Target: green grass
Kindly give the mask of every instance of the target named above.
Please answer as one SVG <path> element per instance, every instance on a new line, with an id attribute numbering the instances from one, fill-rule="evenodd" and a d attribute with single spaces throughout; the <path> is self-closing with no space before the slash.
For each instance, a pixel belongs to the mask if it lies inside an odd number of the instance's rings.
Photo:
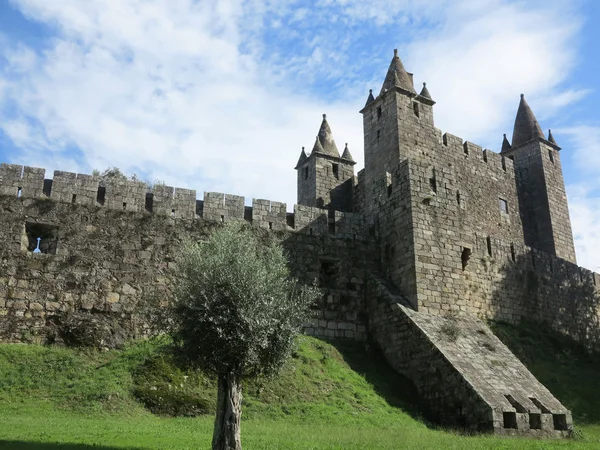
<path id="1" fill-rule="evenodd" d="M 539 378 L 548 385 L 566 405 L 573 408 L 580 436 L 578 440 L 542 441 L 486 436 L 464 436 L 450 430 L 435 429 L 420 418 L 411 384 L 393 371 L 363 344 L 351 343 L 330 344 L 311 338 L 301 338 L 300 345 L 289 365 L 278 378 L 247 383 L 244 387 L 242 439 L 246 449 L 431 449 L 533 449 L 572 448 L 591 449 L 600 447 L 600 421 L 594 407 L 600 403 L 600 395 L 592 372 L 599 373 L 597 356 L 586 356 L 575 344 L 551 341 L 559 338 L 542 335 L 529 336 L 529 329 L 495 324 L 494 329 L 509 346 L 521 356 Z M 0 345 L 0 448 L 29 450 L 62 448 L 71 450 L 132 448 L 139 449 L 173 449 L 210 448 L 213 415 L 205 414 L 194 417 L 168 417 L 163 414 L 178 412 L 185 415 L 198 414 L 202 409 L 176 409 L 188 401 L 214 410 L 215 384 L 210 377 L 179 369 L 163 351 L 164 341 L 139 342 L 121 351 L 85 352 L 55 347 Z M 155 401 L 154 392 L 163 400 L 162 416 L 150 413 L 138 399 Z M 557 370 L 553 363 L 567 366 Z M 579 386 L 562 386 L 572 381 Z M 537 356 L 541 352 L 546 355 L 543 361 Z M 549 385 L 554 381 L 558 388 Z"/>

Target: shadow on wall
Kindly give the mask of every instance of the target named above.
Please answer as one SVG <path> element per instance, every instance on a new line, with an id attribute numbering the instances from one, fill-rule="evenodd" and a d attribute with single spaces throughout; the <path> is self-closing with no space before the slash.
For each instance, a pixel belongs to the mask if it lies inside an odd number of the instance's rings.
<path id="1" fill-rule="evenodd" d="M 93 445 L 79 444 L 40 443 L 33 442 L 0 440 L 0 448 L 14 450 L 52 450 L 56 449 L 67 450 L 92 450 L 90 449 L 99 450 L 143 450 L 139 447 L 118 447 L 120 448 Z"/>
<path id="2" fill-rule="evenodd" d="M 533 250 L 515 258 L 515 262 L 507 261 L 499 270 L 502 280 L 491 298 L 494 314 L 494 319 L 515 323 L 521 320 L 531 320 L 549 325 L 555 330 L 565 333 L 589 348 L 600 348 L 600 292 L 599 287 L 600 277 L 592 272 L 559 258 Z"/>

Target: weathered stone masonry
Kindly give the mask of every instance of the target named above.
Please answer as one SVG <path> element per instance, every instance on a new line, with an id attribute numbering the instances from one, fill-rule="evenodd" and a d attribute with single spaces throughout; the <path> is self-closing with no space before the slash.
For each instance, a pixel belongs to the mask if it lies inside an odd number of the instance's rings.
<path id="1" fill-rule="evenodd" d="M 395 53 L 378 96 L 370 92 L 363 111 L 365 166 L 355 177 L 353 159 L 347 144 L 341 156 L 325 115 L 311 153 L 301 152 L 297 165 L 298 203 L 289 214 L 285 203 L 255 199 L 249 207 L 241 196 L 209 192 L 197 201 L 196 191 L 157 185 L 150 192 L 142 182 L 102 181 L 92 176 L 58 171 L 48 180 L 43 169 L 0 164 L 0 338 L 14 343 L 48 340 L 54 325 L 68 314 L 82 314 L 108 323 L 112 334 L 105 344 L 113 345 L 148 332 L 142 311 L 168 300 L 175 268 L 174 255 L 183 240 L 203 238 L 221 223 L 244 220 L 283 239 L 293 272 L 306 284 L 317 280 L 324 293 L 305 332 L 329 338 L 368 339 L 380 346 L 389 363 L 412 380 L 431 415 L 440 422 L 504 434 L 566 436 L 572 429 L 571 413 L 540 384 L 479 319 L 491 318 L 515 322 L 528 319 L 545 323 L 591 346 L 600 345 L 600 276 L 577 266 L 558 146 L 550 132 L 546 140 L 523 96 L 520 103 L 511 144 L 506 137 L 498 154 L 434 127 L 433 100 L 427 86 L 418 95 L 409 74 Z"/>

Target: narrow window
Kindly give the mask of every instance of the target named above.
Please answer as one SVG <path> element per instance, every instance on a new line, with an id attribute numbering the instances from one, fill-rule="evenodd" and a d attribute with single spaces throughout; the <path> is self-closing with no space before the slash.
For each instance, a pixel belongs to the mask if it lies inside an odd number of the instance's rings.
<path id="1" fill-rule="evenodd" d="M 152 193 L 148 193 L 146 194 L 145 203 L 145 210 L 149 212 L 152 212 L 153 210 L 153 195 Z"/>
<path id="2" fill-rule="evenodd" d="M 433 171 L 433 175 L 429 180 L 430 187 L 433 192 L 436 193 L 437 193 L 437 184 L 435 172 L 435 168 Z"/>
<path id="3" fill-rule="evenodd" d="M 414 102 L 413 103 L 413 110 L 416 117 L 418 117 L 420 116 L 419 105 L 418 103 Z"/>
<path id="4" fill-rule="evenodd" d="M 20 198 L 22 195 L 22 188 L 20 187 L 18 187 L 17 196 L 18 197 Z"/>
<path id="5" fill-rule="evenodd" d="M 171 217 L 175 217 L 175 209 L 172 209 L 171 212 Z"/>
<path id="6" fill-rule="evenodd" d="M 332 168 L 333 174 L 336 179 L 339 179 L 339 164 L 332 164 Z"/>
<path id="7" fill-rule="evenodd" d="M 516 254 L 514 244 L 511 243 L 510 247 L 511 255 L 511 260 L 514 262 L 516 262 Z"/>
<path id="8" fill-rule="evenodd" d="M 553 151 L 551 150 L 549 150 L 549 156 L 550 160 L 554 165 L 554 158 Z"/>
<path id="9" fill-rule="evenodd" d="M 501 161 L 502 165 L 502 168 L 505 173 L 507 170 L 506 166 L 506 162 L 505 157 L 502 157 Z"/>
<path id="10" fill-rule="evenodd" d="M 381 139 L 380 138 L 381 130 L 377 130 L 377 140 Z"/>
<path id="11" fill-rule="evenodd" d="M 387 192 L 388 198 L 390 198 L 392 194 L 393 189 L 393 185 L 391 184 L 390 183 L 387 187 Z"/>
<path id="12" fill-rule="evenodd" d="M 491 256 L 492 256 L 492 246 L 491 237 L 488 236 L 487 239 L 487 245 L 488 255 Z"/>
<path id="13" fill-rule="evenodd" d="M 74 204 L 76 203 L 76 200 L 77 196 L 78 195 L 74 194 L 73 193 L 71 203 Z"/>
<path id="14" fill-rule="evenodd" d="M 125 202 L 123 202 L 123 210 L 126 210 L 127 206 L 127 203 Z"/>
<path id="15" fill-rule="evenodd" d="M 377 109 L 377 117 L 378 119 L 381 118 L 382 114 L 382 109 L 383 108 L 379 107 Z"/>
<path id="16" fill-rule="evenodd" d="M 468 263 L 470 259 L 472 251 L 468 248 L 463 248 L 462 255 L 461 253 L 462 270 L 464 271 L 468 265 Z"/>
<path id="17" fill-rule="evenodd" d="M 304 179 L 307 180 L 308 178 L 309 173 L 309 169 L 308 166 L 303 169 L 304 175 Z"/>
<path id="18" fill-rule="evenodd" d="M 531 256 L 532 262 L 532 266 L 535 270 L 536 267 L 536 263 L 535 256 L 532 252 Z"/>
<path id="19" fill-rule="evenodd" d="M 268 224 L 269 230 L 272 230 L 273 228 L 273 222 L 269 222 Z"/>
<path id="20" fill-rule="evenodd" d="M 221 215 L 220 218 L 221 223 L 224 223 L 224 215 Z"/>
<path id="21" fill-rule="evenodd" d="M 506 200 L 505 199 L 499 198 L 499 207 L 501 212 L 505 214 L 508 214 L 509 212 L 508 208 L 508 204 Z"/>
<path id="22" fill-rule="evenodd" d="M 105 198 L 106 188 L 102 186 L 98 187 L 96 200 L 98 204 L 103 205 L 104 205 L 105 201 Z"/>
<path id="23" fill-rule="evenodd" d="M 456 197 L 457 205 L 460 206 L 461 204 L 461 196 L 460 191 L 457 191 L 456 193 Z"/>
<path id="24" fill-rule="evenodd" d="M 469 150 L 467 142 L 466 141 L 463 145 L 463 150 L 465 155 L 469 155 Z"/>

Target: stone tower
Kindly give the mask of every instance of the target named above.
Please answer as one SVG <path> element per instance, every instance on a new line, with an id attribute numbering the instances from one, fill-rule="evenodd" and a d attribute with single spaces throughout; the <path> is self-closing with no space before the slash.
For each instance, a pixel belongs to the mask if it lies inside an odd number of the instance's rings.
<path id="1" fill-rule="evenodd" d="M 312 152 L 308 156 L 303 148 L 296 166 L 297 174 L 297 202 L 301 205 L 346 211 L 352 211 L 352 200 L 354 181 L 354 161 L 347 146 L 345 148 L 341 157 L 338 150 L 325 114 L 323 114 L 323 119 Z"/>
<path id="2" fill-rule="evenodd" d="M 361 111 L 363 118 L 365 169 L 365 205 L 367 210 L 375 205 L 374 182 L 390 174 L 399 163 L 418 152 L 420 147 L 431 147 L 428 141 L 436 138 L 433 119 L 433 101 L 425 85 L 420 94 L 415 91 L 412 74 L 406 71 L 396 51 L 395 51 L 380 92 L 375 99 L 371 91 L 365 106 Z"/>
<path id="3" fill-rule="evenodd" d="M 574 263 L 576 262 L 574 244 L 559 153 L 561 149 L 556 143 L 550 131 L 547 140 L 523 94 L 521 96 L 514 127 L 511 146 L 505 136 L 501 154 L 513 160 L 516 172 L 521 217 L 523 225 L 525 244 Z"/>

